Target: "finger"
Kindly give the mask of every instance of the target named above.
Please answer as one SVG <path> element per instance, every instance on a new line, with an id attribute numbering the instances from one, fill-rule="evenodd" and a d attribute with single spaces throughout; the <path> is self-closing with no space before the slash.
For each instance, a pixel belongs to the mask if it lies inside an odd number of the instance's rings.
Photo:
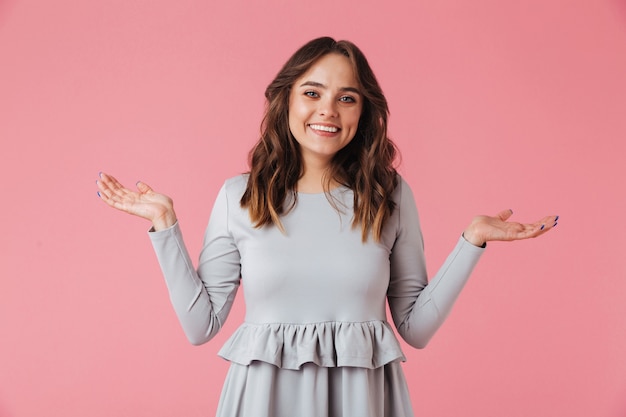
<path id="1" fill-rule="evenodd" d="M 114 191 L 123 191 L 128 189 L 122 185 L 116 178 L 105 173 L 101 173 L 101 181 L 110 189 Z"/>
<path id="2" fill-rule="evenodd" d="M 97 186 L 99 190 L 98 194 L 101 198 L 106 199 L 111 198 L 109 197 L 113 195 L 113 192 L 109 186 L 102 177 L 100 179 L 96 181 Z"/>
<path id="3" fill-rule="evenodd" d="M 137 189 L 143 194 L 153 191 L 151 187 L 141 181 L 138 181 L 136 184 Z"/>
<path id="4" fill-rule="evenodd" d="M 101 172 L 99 175 L 100 179 L 96 181 L 99 190 L 98 194 L 103 201 L 110 206 L 123 211 L 128 211 L 127 203 L 129 198 L 133 192 L 127 189 L 112 176 Z"/>
<path id="5" fill-rule="evenodd" d="M 130 194 L 135 193 L 125 187 L 118 181 L 114 177 L 104 173 L 101 173 L 100 178 L 97 182 L 102 192 L 110 198 L 120 200 L 126 198 Z"/>
<path id="6" fill-rule="evenodd" d="M 104 191 L 106 191 L 113 192 L 113 191 L 119 184 L 114 178 L 106 174 L 101 172 L 99 175 L 99 179 L 97 181 L 98 186 Z"/>
<path id="7" fill-rule="evenodd" d="M 505 221 L 510 218 L 513 213 L 514 212 L 510 209 L 506 209 L 508 210 L 504 210 L 498 213 L 496 216 L 497 217 L 503 221 Z"/>
<path id="8" fill-rule="evenodd" d="M 536 237 L 542 234 L 546 231 L 545 225 L 541 224 L 527 224 L 523 225 L 519 225 L 522 226 L 516 231 L 514 236 L 511 236 L 512 240 L 520 240 L 532 238 Z"/>
<path id="9" fill-rule="evenodd" d="M 524 239 L 529 238 L 534 238 L 543 235 L 556 226 L 559 216 L 547 216 L 536 223 L 526 225 L 527 229 Z M 519 238 L 522 239 L 522 237 Z"/>
<path id="10" fill-rule="evenodd" d="M 547 216 L 542 219 L 539 221 L 534 223 L 534 225 L 538 226 L 542 232 L 550 229 L 557 225 L 557 224 L 559 217 L 558 215 L 554 216 Z"/>
<path id="11" fill-rule="evenodd" d="M 105 203 L 110 206 L 116 209 L 129 213 L 133 213 L 132 203 L 129 199 L 119 195 L 120 194 L 112 193 L 110 189 L 105 189 L 104 191 L 100 191 L 98 194 Z"/>
<path id="12" fill-rule="evenodd" d="M 108 205 L 114 207 L 117 201 L 118 203 L 119 199 L 108 187 L 106 187 L 102 182 L 98 182 L 98 189 L 99 187 L 98 195 L 101 199 L 103 201 Z"/>
<path id="13" fill-rule="evenodd" d="M 121 197 L 104 182 L 102 181 L 97 181 L 97 185 L 99 190 L 98 194 L 103 201 L 112 206 L 117 202 L 121 201 Z"/>

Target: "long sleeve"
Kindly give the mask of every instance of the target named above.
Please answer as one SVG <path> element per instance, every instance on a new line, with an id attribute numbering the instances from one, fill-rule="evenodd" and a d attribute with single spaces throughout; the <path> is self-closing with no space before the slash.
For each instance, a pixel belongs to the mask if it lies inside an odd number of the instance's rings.
<path id="1" fill-rule="evenodd" d="M 219 331 L 225 321 L 232 306 L 240 281 L 240 257 L 228 227 L 229 204 L 226 187 L 222 187 L 216 200 L 206 232 L 197 271 L 194 267 L 184 243 L 181 231 L 178 223 L 168 229 L 149 233 L 156 254 L 168 288 L 171 302 L 186 335 L 190 342 L 195 345 L 207 342 Z"/>
<path id="2" fill-rule="evenodd" d="M 407 184 L 401 181 L 400 200 L 397 209 L 399 213 L 399 222 L 397 236 L 391 254 L 391 270 L 390 283 L 387 295 L 393 319 L 400 335 L 408 343 L 417 348 L 423 348 L 443 323 L 464 286 L 484 250 L 471 244 L 461 236 L 455 247 L 430 283 L 427 277 L 423 243 L 418 214 L 412 193 Z"/>

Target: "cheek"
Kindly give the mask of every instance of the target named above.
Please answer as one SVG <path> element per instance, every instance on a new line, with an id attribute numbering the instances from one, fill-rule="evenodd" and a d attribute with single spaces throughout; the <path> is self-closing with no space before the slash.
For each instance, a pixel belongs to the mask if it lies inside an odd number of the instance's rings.
<path id="1" fill-rule="evenodd" d="M 289 128 L 293 135 L 294 122 L 295 123 L 296 110 L 294 105 L 293 98 L 290 97 L 288 104 L 288 107 L 287 116 Z"/>
<path id="2" fill-rule="evenodd" d="M 297 122 L 298 119 L 297 114 L 292 107 L 290 107 L 288 115 L 288 123 L 290 131 L 294 134 L 294 130 L 297 130 L 298 123 Z"/>
<path id="3" fill-rule="evenodd" d="M 299 117 L 298 118 L 297 112 L 292 112 L 290 108 L 288 119 L 288 127 L 292 137 L 298 141 L 298 138 L 302 135 L 303 129 L 302 124 Z"/>
<path id="4" fill-rule="evenodd" d="M 296 100 L 294 100 L 289 102 L 288 118 L 290 130 L 294 133 L 304 130 L 304 125 L 309 118 L 310 114 L 306 106 Z"/>
<path id="5" fill-rule="evenodd" d="M 292 115 L 293 114 L 295 118 L 302 117 L 306 112 L 306 106 L 302 101 L 297 99 L 294 99 L 290 101 L 288 110 L 290 115 Z"/>
<path id="6" fill-rule="evenodd" d="M 360 109 L 353 112 L 350 116 L 350 123 L 356 131 L 357 127 L 358 128 L 360 121 L 360 120 L 362 113 Z"/>

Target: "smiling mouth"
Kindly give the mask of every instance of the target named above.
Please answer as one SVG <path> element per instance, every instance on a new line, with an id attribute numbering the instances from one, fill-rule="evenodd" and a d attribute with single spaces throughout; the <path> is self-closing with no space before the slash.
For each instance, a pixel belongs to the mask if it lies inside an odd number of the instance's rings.
<path id="1" fill-rule="evenodd" d="M 336 127 L 332 126 L 327 126 L 314 124 L 310 124 L 309 127 L 314 130 L 322 131 L 331 133 L 335 133 L 339 131 L 340 129 Z"/>

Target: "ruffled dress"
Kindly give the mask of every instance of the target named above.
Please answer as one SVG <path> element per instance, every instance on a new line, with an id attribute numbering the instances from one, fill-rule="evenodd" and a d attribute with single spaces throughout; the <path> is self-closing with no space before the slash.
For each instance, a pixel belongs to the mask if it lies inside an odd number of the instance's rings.
<path id="1" fill-rule="evenodd" d="M 218 194 L 210 219 L 197 269 L 193 264 L 185 247 L 179 225 L 149 234 L 166 280 L 173 306 L 190 343 L 200 344 L 209 340 L 220 330 L 228 315 L 238 288 L 242 283 L 246 307 L 245 320 L 220 350 L 219 355 L 231 362 L 217 411 L 217 417 L 396 417 L 413 416 L 410 397 L 401 366 L 405 358 L 386 316 L 387 302 L 398 333 L 412 346 L 422 348 L 443 322 L 484 249 L 468 243 L 462 237 L 430 284 L 427 278 L 419 219 L 411 190 L 401 178 L 393 195 L 397 208 L 385 225 L 380 242 L 362 242 L 360 229 L 352 228 L 353 191 L 339 187 L 328 195 L 298 193 L 295 208 L 282 218 L 285 234 L 275 227 L 253 228 L 246 210 L 238 204 L 246 186 L 246 175 L 228 179 Z"/>

